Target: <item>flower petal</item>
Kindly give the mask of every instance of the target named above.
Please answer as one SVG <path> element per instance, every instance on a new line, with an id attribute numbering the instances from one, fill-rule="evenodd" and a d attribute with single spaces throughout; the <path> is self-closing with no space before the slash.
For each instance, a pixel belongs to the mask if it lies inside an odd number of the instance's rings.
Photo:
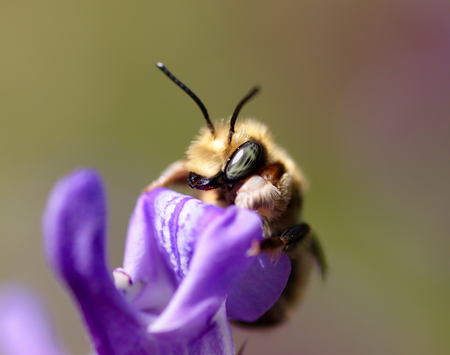
<path id="1" fill-rule="evenodd" d="M 252 245 L 252 241 L 263 239 L 260 217 L 254 212 L 231 206 L 220 216 L 215 218 L 201 234 L 197 243 L 190 266 L 189 271 L 164 311 L 160 316 L 150 327 L 151 332 L 157 334 L 168 333 L 174 336 L 195 337 L 198 333 L 207 328 L 225 300 L 227 292 L 245 273 L 252 263 L 255 257 L 251 257 L 246 254 Z"/>
<path id="2" fill-rule="evenodd" d="M 161 333 L 157 334 L 158 340 L 158 352 L 162 354 L 191 354 L 226 355 L 234 355 L 235 351 L 230 324 L 227 318 L 224 302 L 212 319 L 209 325 L 202 330 L 196 337 L 190 339 L 182 336 L 178 336 L 173 333 Z"/>
<path id="3" fill-rule="evenodd" d="M 54 329 L 48 320 L 47 314 L 35 295 L 23 287 L 14 286 L 0 291 L 0 349 L 2 354 L 7 355 L 63 355 L 68 354 L 61 344 L 55 334 Z"/>
<path id="4" fill-rule="evenodd" d="M 279 256 L 278 260 L 274 261 L 271 255 L 265 253 L 258 256 L 246 273 L 234 286 L 228 293 L 226 305 L 229 318 L 240 321 L 249 322 L 254 322 L 273 306 L 280 296 L 287 283 L 291 269 L 290 259 L 283 251 Z"/>
<path id="5" fill-rule="evenodd" d="M 130 221 L 126 243 L 123 269 L 131 279 L 133 287 L 140 286 L 141 290 L 135 299 L 131 299 L 133 306 L 153 314 L 159 314 L 166 305 L 174 293 L 178 283 L 176 276 L 170 263 L 169 257 L 158 241 L 156 234 L 155 226 L 153 222 L 154 216 L 152 205 L 156 195 L 154 193 L 141 195 L 137 202 L 135 210 Z"/>
<path id="6" fill-rule="evenodd" d="M 213 318 L 210 327 L 202 335 L 202 336 L 194 340 L 194 342 L 190 344 L 190 348 L 192 349 L 194 354 L 235 354 L 234 344 L 232 334 L 231 327 L 227 317 L 225 303 L 223 304 Z"/>
<path id="7" fill-rule="evenodd" d="M 54 272 L 61 278 L 77 301 L 91 334 L 92 341 L 96 350 L 99 355 L 141 355 L 153 353 L 153 345 L 148 338 L 138 313 L 127 304 L 122 296 L 116 289 L 112 281 L 106 264 L 105 253 L 105 221 L 106 217 L 105 198 L 101 180 L 96 172 L 89 170 L 77 170 L 59 182 L 53 190 L 49 199 L 44 216 L 44 226 L 45 248 L 47 259 Z"/>
<path id="8" fill-rule="evenodd" d="M 153 314 L 161 313 L 174 293 L 179 283 L 187 272 L 197 238 L 201 231 L 216 216 L 223 214 L 223 210 L 211 205 L 207 205 L 196 199 L 165 189 L 160 188 L 141 196 L 138 200 L 135 210 L 131 219 L 128 234 L 123 269 L 130 277 L 134 286 L 137 282 L 142 284 L 142 290 L 133 302 L 133 305 L 140 309 Z"/>

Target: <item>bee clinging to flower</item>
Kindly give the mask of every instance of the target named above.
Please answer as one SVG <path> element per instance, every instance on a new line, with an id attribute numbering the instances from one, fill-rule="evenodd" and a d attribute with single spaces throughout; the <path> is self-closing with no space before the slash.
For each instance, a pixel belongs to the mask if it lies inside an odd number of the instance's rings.
<path id="1" fill-rule="evenodd" d="M 187 150 L 185 159 L 173 163 L 163 172 L 159 178 L 147 187 L 145 191 L 177 184 L 188 184 L 190 188 L 199 190 L 199 197 L 202 201 L 224 207 L 234 204 L 240 207 L 256 211 L 264 221 L 264 241 L 256 247 L 255 253 L 262 252 L 286 252 L 290 259 L 292 268 L 286 288 L 274 306 L 255 322 L 247 325 L 256 326 L 273 326 L 287 319 L 290 310 L 299 302 L 307 284 L 312 265 L 314 261 L 318 264 L 324 277 L 326 270 L 326 264 L 323 252 L 319 242 L 309 226 L 301 217 L 302 202 L 306 186 L 306 181 L 301 171 L 287 153 L 275 143 L 268 128 L 263 124 L 253 119 L 237 119 L 240 111 L 244 104 L 260 91 L 255 86 L 238 104 L 229 120 L 223 120 L 213 124 L 204 105 L 193 92 L 169 72 L 161 62 L 156 65 L 198 104 L 206 121 L 206 127 L 202 127 L 199 134 Z"/>

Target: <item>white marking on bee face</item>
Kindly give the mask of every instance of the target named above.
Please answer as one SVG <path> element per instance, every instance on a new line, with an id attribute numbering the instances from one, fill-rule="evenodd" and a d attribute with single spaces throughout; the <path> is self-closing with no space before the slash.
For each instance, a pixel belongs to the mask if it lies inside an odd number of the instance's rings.
<path id="1" fill-rule="evenodd" d="M 275 203 L 280 197 L 281 194 L 278 188 L 273 185 L 260 176 L 255 175 L 245 182 L 243 186 L 239 189 L 234 203 L 239 207 L 245 208 L 253 210 L 266 209 L 273 210 Z"/>

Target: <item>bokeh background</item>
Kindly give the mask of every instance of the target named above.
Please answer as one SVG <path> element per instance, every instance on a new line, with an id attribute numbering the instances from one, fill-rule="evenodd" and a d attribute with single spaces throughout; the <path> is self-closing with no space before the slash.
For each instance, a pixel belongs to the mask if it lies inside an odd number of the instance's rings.
<path id="1" fill-rule="evenodd" d="M 49 272 L 41 251 L 41 216 L 48 194 L 56 180 L 76 167 L 89 166 L 99 170 L 107 183 L 110 206 L 110 251 L 112 267 L 120 266 L 128 219 L 142 187 L 152 181 L 170 163 L 183 157 L 184 151 L 204 121 L 198 107 L 154 66 L 160 60 L 201 97 L 213 118 L 228 117 L 238 102 L 254 83 L 262 84 L 263 92 L 243 109 L 241 117 L 253 115 L 269 125 L 277 139 L 304 169 L 311 186 L 306 198 L 305 215 L 322 239 L 332 269 L 325 284 L 315 275 L 305 300 L 289 324 L 268 333 L 235 331 L 237 348 L 249 336 L 246 354 L 450 354 L 450 214 L 450 2 L 443 0 L 400 0 L 238 1 L 214 2 L 202 0 L 180 1 L 3 1 L 0 7 L 0 282 L 24 281 L 39 291 L 47 301 L 60 336 L 74 355 L 89 352 L 89 342 L 70 301 Z"/>

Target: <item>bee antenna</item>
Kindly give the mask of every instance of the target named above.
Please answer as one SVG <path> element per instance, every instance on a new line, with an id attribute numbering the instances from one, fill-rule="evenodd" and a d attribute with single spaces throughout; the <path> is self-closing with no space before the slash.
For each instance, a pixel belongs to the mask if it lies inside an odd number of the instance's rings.
<path id="1" fill-rule="evenodd" d="M 260 91 L 260 86 L 256 86 L 252 88 L 252 89 L 238 104 L 231 118 L 230 123 L 230 127 L 228 139 L 230 144 L 231 143 L 232 137 L 235 132 L 234 128 L 237 117 L 240 111 L 244 104 Z"/>
<path id="2" fill-rule="evenodd" d="M 207 125 L 211 133 L 214 135 L 214 127 L 209 117 L 209 115 L 206 108 L 199 98 L 184 84 L 178 79 L 160 62 L 156 64 L 159 69 L 165 74 L 178 86 L 190 96 L 197 104 L 201 110 L 204 116 L 207 123 Z"/>

